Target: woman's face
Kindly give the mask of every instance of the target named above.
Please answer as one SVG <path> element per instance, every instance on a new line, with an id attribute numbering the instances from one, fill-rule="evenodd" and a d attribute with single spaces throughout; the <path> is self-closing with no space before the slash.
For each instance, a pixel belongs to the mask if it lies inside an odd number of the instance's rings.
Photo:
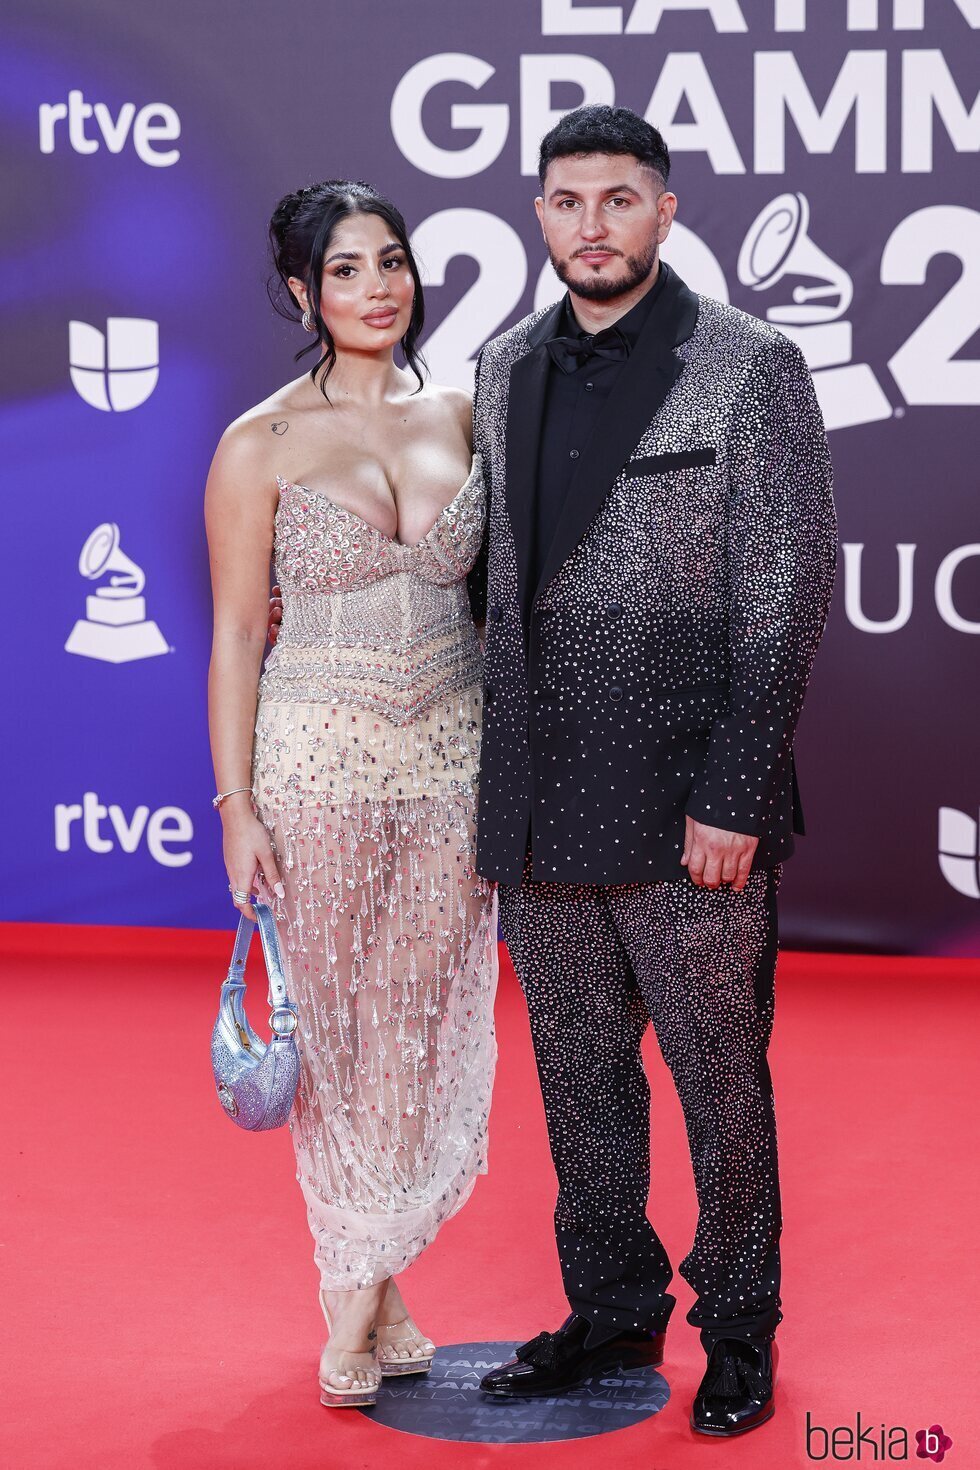
<path id="1" fill-rule="evenodd" d="M 405 252 L 382 217 L 372 214 L 357 214 L 341 222 L 335 229 L 325 251 L 320 288 L 320 313 L 338 351 L 376 352 L 392 348 L 405 334 L 410 323 L 415 285 Z M 306 294 L 298 280 L 289 282 L 305 307 Z"/>

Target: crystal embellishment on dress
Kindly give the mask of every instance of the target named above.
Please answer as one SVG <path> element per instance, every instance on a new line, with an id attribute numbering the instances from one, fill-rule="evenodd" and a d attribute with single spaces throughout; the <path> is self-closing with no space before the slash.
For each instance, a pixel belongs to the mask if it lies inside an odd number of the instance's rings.
<path id="1" fill-rule="evenodd" d="M 485 499 L 479 455 L 469 476 L 418 544 L 402 545 L 322 494 L 280 479 L 273 554 L 284 603 L 281 629 L 260 681 L 252 785 L 259 813 L 272 838 L 287 895 L 274 908 L 300 1020 L 301 1073 L 291 1131 L 324 1289 L 345 1289 L 382 1280 L 411 1262 L 468 1196 L 486 1161 L 486 1129 L 495 1056 L 492 1017 L 497 962 L 495 897 L 473 868 L 483 660 L 470 612 L 465 580 L 482 544 Z"/>

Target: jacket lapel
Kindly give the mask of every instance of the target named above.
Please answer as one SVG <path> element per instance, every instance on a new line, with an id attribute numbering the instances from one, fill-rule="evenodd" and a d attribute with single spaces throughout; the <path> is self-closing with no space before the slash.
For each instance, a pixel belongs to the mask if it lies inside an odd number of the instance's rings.
<path id="1" fill-rule="evenodd" d="M 674 349 L 691 336 L 697 323 L 698 297 L 671 271 L 659 301 L 650 314 L 635 347 L 624 364 L 607 405 L 606 416 L 585 446 L 556 527 L 536 594 L 550 582 L 578 544 L 643 433 L 647 430 L 685 366 Z M 536 469 L 536 457 L 529 467 L 532 476 Z"/>
<path id="2" fill-rule="evenodd" d="M 516 549 L 520 606 L 525 611 L 529 603 L 537 471 L 550 359 L 542 344 L 553 335 L 564 304 L 560 302 L 534 324 L 528 335 L 528 352 L 512 364 L 508 391 L 506 447 L 506 502 Z"/>

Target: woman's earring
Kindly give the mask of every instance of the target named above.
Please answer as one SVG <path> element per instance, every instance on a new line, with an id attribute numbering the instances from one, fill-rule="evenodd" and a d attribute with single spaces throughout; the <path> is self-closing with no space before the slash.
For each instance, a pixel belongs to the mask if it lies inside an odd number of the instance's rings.
<path id="1" fill-rule="evenodd" d="M 302 325 L 307 332 L 312 334 L 316 332 L 316 326 L 311 312 L 308 307 L 304 312 L 302 318 Z"/>

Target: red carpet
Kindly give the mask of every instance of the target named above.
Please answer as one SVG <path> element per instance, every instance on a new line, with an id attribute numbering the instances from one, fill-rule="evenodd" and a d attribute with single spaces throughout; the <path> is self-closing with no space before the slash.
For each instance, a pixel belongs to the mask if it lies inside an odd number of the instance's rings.
<path id="1" fill-rule="evenodd" d="M 664 1370 L 672 1397 L 660 1415 L 606 1437 L 554 1445 L 464 1445 L 417 1438 L 318 1405 L 314 1373 L 322 1333 L 310 1243 L 286 1132 L 250 1137 L 229 1126 L 212 1095 L 207 1044 L 230 937 L 223 934 L 6 925 L 3 1168 L 3 1405 L 0 1462 L 11 1470 L 137 1470 L 398 1467 L 582 1467 L 602 1456 L 616 1466 L 673 1470 L 695 1465 L 774 1470 L 807 1465 L 806 1420 L 837 1428 L 905 1426 L 915 1462 L 914 1431 L 938 1422 L 952 1438 L 951 1470 L 980 1464 L 976 1382 L 975 1020 L 980 996 L 980 963 L 787 955 L 781 961 L 773 1055 L 784 1186 L 784 1320 L 779 1410 L 769 1426 L 725 1446 L 690 1435 L 686 1414 L 703 1365 L 695 1333 L 683 1320 L 691 1295 L 680 1280 Z M 443 1342 L 522 1337 L 559 1324 L 564 1308 L 550 1233 L 554 1191 L 522 1000 L 507 967 L 498 1004 L 501 1056 L 491 1137 L 491 1169 L 469 1204 L 403 1282 L 424 1329 Z M 667 1072 L 650 1046 L 654 1098 L 655 1220 L 676 1263 L 692 1236 L 695 1203 L 680 1114 Z M 875 1463 L 866 1438 L 860 1463 Z"/>

